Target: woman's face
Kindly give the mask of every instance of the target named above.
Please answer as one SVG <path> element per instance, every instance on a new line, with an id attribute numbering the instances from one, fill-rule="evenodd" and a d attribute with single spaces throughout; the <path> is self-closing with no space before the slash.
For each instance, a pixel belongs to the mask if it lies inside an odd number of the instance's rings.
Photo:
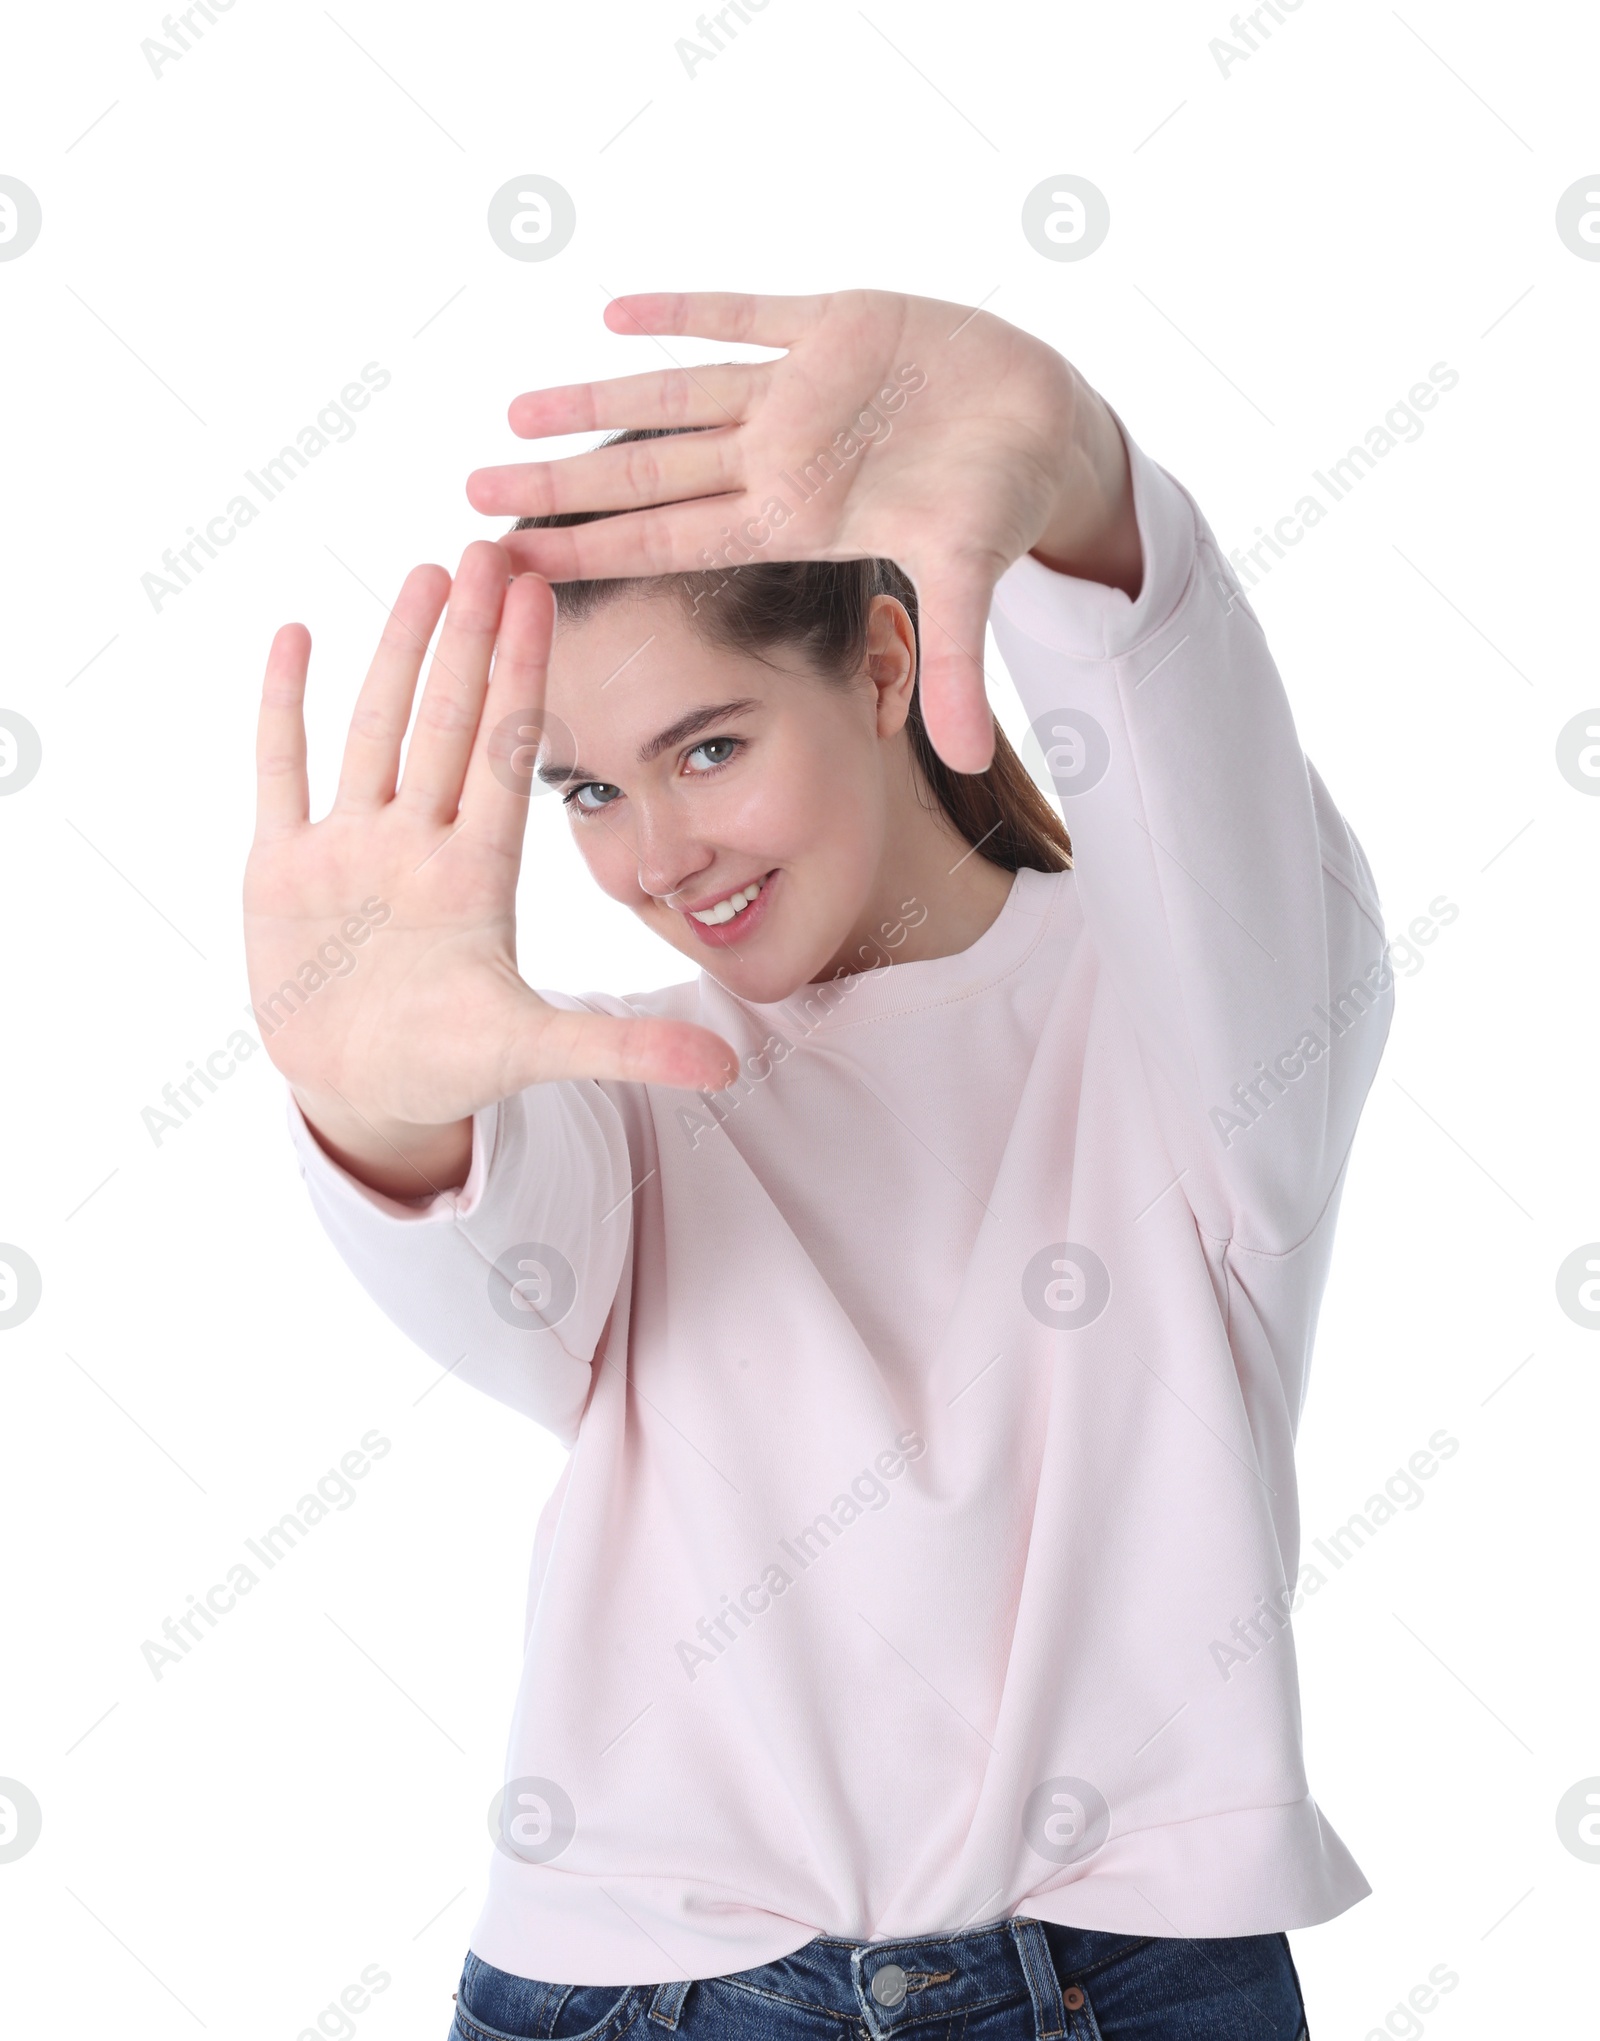
<path id="1" fill-rule="evenodd" d="M 909 621 L 898 604 L 881 599 L 874 605 L 867 669 L 846 687 L 818 677 L 787 647 L 759 658 L 710 645 L 695 633 L 679 600 L 665 593 L 607 603 L 584 622 L 558 623 L 546 690 L 551 729 L 538 759 L 540 776 L 560 789 L 579 848 L 598 885 L 739 997 L 761 1004 L 781 999 L 834 969 L 860 928 L 871 927 L 897 793 L 908 755 L 903 731 L 914 657 Z"/>

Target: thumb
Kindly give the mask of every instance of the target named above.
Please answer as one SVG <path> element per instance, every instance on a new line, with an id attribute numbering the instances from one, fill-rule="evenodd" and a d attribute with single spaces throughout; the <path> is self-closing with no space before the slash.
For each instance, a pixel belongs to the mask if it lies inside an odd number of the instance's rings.
<path id="1" fill-rule="evenodd" d="M 738 1075 L 737 1057 L 731 1047 L 711 1030 L 693 1023 L 649 1017 L 630 1018 L 544 1007 L 527 1039 L 522 1084 L 580 1078 L 652 1084 L 693 1091 L 721 1091 Z"/>
<path id="2" fill-rule="evenodd" d="M 996 574 L 975 561 L 954 559 L 929 563 L 912 571 L 918 594 L 920 653 L 919 687 L 923 717 L 932 746 L 953 770 L 969 773 L 983 772 L 993 760 L 994 722 L 986 692 L 983 656 L 987 622 Z"/>

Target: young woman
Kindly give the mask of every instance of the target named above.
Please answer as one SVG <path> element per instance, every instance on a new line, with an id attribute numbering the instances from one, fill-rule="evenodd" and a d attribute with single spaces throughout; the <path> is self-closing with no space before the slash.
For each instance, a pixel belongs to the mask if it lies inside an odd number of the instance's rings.
<path id="1" fill-rule="evenodd" d="M 524 437 L 629 427 L 593 452 L 474 475 L 469 498 L 519 527 L 407 579 L 360 694 L 331 813 L 309 822 L 302 705 L 310 640 L 298 625 L 274 639 L 261 705 L 259 826 L 244 890 L 249 963 L 312 1200 L 341 1254 L 384 1311 L 446 1369 L 546 1426 L 572 1451 L 540 1524 L 489 1887 L 457 1994 L 457 2041 L 685 2030 L 691 2041 L 835 2035 L 1297 2040 L 1306 2020 L 1284 1932 L 1334 1916 L 1368 1889 L 1306 1786 L 1290 1618 L 1298 1566 L 1293 1441 L 1352 1135 L 1387 1033 L 1393 984 L 1369 865 L 1303 751 L 1265 638 L 1195 504 L 1058 353 L 984 312 L 883 292 L 798 299 L 703 296 L 617 300 L 613 326 L 784 347 L 771 362 L 664 371 L 520 397 L 510 416 Z M 593 878 L 689 960 L 688 981 L 632 998 L 532 991 L 519 972 L 513 912 L 529 790 L 557 787 Z M 991 600 L 995 634 L 1061 797 L 1071 839 L 992 720 L 980 661 Z M 354 967 L 330 979 L 309 958 L 348 928 Z M 443 611 L 443 630 L 412 722 L 423 651 Z"/>

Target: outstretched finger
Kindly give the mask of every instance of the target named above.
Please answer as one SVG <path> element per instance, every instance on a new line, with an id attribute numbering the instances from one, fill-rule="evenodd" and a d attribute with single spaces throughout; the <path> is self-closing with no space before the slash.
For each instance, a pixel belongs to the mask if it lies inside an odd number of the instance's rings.
<path id="1" fill-rule="evenodd" d="M 825 301 L 822 296 L 787 296 L 721 292 L 627 294 L 609 301 L 604 315 L 607 326 L 618 334 L 676 334 L 780 348 L 789 346 L 818 321 Z"/>
<path id="2" fill-rule="evenodd" d="M 489 541 L 474 541 L 465 549 L 455 577 L 407 747 L 396 799 L 437 822 L 446 822 L 455 817 L 479 723 L 509 576 L 509 563 L 503 549 Z"/>
<path id="3" fill-rule="evenodd" d="M 359 692 L 346 740 L 336 798 L 339 808 L 375 808 L 393 797 L 399 770 L 401 749 L 411 712 L 423 657 L 450 592 L 450 576 L 440 565 L 414 567 L 403 584 Z"/>
<path id="4" fill-rule="evenodd" d="M 549 724 L 544 709 L 545 686 L 556 604 L 549 583 L 534 573 L 515 576 L 506 594 L 488 689 L 462 792 L 460 812 L 475 834 L 509 858 L 513 875 L 520 859 L 529 795 L 542 788 L 536 765 L 551 762 L 541 755 L 541 747 L 558 762 L 575 763 L 564 729 Z"/>
<path id="5" fill-rule="evenodd" d="M 508 415 L 512 431 L 524 439 L 587 431 L 738 423 L 746 417 L 770 364 L 700 364 L 522 393 L 511 402 Z"/>
<path id="6" fill-rule="evenodd" d="M 533 571 L 556 583 L 587 578 L 651 577 L 677 573 L 723 571 L 761 559 L 793 557 L 782 549 L 783 535 L 772 531 L 763 538 L 741 535 L 748 524 L 760 531 L 748 514 L 752 507 L 747 497 L 732 495 L 603 518 L 592 523 L 547 529 L 512 530 L 499 540 L 519 571 Z"/>
<path id="7" fill-rule="evenodd" d="M 311 641 L 305 626 L 295 623 L 282 626 L 274 636 L 265 670 L 258 721 L 256 748 L 257 789 L 256 830 L 257 840 L 293 829 L 309 819 L 306 738 L 303 709 Z"/>
<path id="8" fill-rule="evenodd" d="M 932 746 L 952 769 L 970 774 L 985 771 L 993 759 L 995 722 L 987 697 L 984 664 L 985 633 L 996 576 L 966 562 L 945 562 L 934 568 L 912 568 L 918 595 L 919 645 L 919 691 L 924 721 Z"/>
<path id="9" fill-rule="evenodd" d="M 628 510 L 722 493 L 742 487 L 737 438 L 732 430 L 690 431 L 664 439 L 633 442 L 545 461 L 479 469 L 467 477 L 467 497 L 473 507 L 489 515 L 542 516 L 566 512 Z"/>

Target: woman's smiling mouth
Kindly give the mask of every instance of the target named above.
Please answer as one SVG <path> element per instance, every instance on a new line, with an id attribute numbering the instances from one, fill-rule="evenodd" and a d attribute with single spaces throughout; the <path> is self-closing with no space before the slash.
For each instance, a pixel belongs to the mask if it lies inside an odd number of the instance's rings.
<path id="1" fill-rule="evenodd" d="M 749 934 L 764 916 L 777 873 L 776 869 L 732 891 L 694 908 L 680 907 L 679 912 L 701 940 L 719 947 L 725 947 Z"/>

